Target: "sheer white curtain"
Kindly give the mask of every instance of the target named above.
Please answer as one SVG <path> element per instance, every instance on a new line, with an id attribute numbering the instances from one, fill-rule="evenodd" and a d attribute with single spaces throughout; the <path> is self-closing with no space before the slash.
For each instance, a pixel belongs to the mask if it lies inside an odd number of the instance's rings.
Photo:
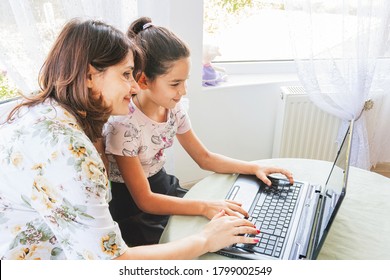
<path id="1" fill-rule="evenodd" d="M 38 89 L 38 73 L 52 44 L 65 22 L 72 18 L 90 18 L 102 20 L 118 28 L 123 31 L 126 31 L 129 24 L 138 17 L 138 0 L 0 0 L 0 71 L 6 74 L 9 79 L 14 83 L 16 87 L 26 94 Z M 174 154 L 173 149 L 168 149 L 166 152 L 167 159 L 166 168 L 168 172 L 174 173 Z"/>
<path id="2" fill-rule="evenodd" d="M 285 0 L 286 7 L 299 78 L 311 99 L 318 107 L 338 117 L 343 120 L 339 138 L 344 131 L 348 120 L 355 119 L 355 132 L 352 146 L 351 165 L 367 169 L 379 161 L 386 161 L 390 159 L 379 155 L 381 149 L 389 149 L 379 144 L 389 137 L 388 121 L 390 116 L 389 96 L 388 77 L 390 72 L 384 73 L 389 64 L 389 60 L 385 59 L 389 49 L 389 35 L 390 1 L 384 0 L 330 0 L 326 1 L 312 0 Z"/>
<path id="3" fill-rule="evenodd" d="M 45 57 L 58 33 L 66 21 L 74 17 L 100 19 L 115 26 L 125 32 L 128 25 L 137 16 L 137 0 L 62 0 L 1 0 L 0 3 L 0 70 L 5 71 L 9 77 L 22 92 L 27 93 L 37 89 L 38 85 L 37 81 L 38 73 Z"/>

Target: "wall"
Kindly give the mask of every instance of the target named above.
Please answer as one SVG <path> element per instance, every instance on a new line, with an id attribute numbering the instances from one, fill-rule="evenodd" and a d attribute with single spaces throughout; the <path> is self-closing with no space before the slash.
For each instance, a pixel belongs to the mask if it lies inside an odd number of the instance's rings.
<path id="1" fill-rule="evenodd" d="M 192 123 L 194 131 L 209 150 L 231 157 L 244 160 L 252 160 L 270 158 L 272 154 L 273 141 L 276 118 L 276 110 L 278 98 L 280 98 L 280 86 L 285 85 L 294 85 L 298 83 L 293 79 L 287 79 L 284 81 L 278 81 L 259 84 L 251 84 L 232 86 L 222 86 L 218 88 L 211 88 L 203 89 L 201 93 L 194 98 L 190 98 L 189 103 L 189 113 Z M 210 173 L 200 169 L 184 151 L 177 142 L 174 147 L 174 172 L 184 186 L 197 181 Z"/>
<path id="2" fill-rule="evenodd" d="M 173 31 L 178 36 L 189 45 L 191 52 L 191 60 L 192 64 L 190 77 L 187 83 L 188 85 L 188 96 L 191 96 L 199 94 L 201 90 L 201 68 L 203 36 L 202 25 L 203 27 L 203 1 L 195 0 L 138 0 L 138 12 L 139 16 L 147 16 L 151 18 L 153 23 L 166 27 Z"/>

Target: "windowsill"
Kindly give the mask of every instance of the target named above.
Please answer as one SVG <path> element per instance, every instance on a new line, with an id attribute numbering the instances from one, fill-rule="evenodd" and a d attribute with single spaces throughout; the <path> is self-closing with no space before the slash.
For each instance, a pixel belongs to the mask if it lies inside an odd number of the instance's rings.
<path id="1" fill-rule="evenodd" d="M 207 91 L 205 92 L 216 90 L 227 88 L 231 88 L 247 86 L 262 85 L 274 84 L 285 83 L 297 83 L 299 80 L 297 74 L 288 73 L 286 74 L 236 74 L 228 75 L 226 81 L 222 82 L 215 86 L 206 86 L 202 87 L 202 91 Z"/>
<path id="2" fill-rule="evenodd" d="M 232 62 L 228 63 L 216 62 L 212 64 L 217 68 L 223 69 L 227 75 L 226 81 L 222 82 L 215 86 L 202 87 L 202 91 L 208 92 L 210 91 L 227 88 L 233 88 L 246 86 L 267 85 L 282 83 L 298 83 L 299 79 L 296 70 L 296 65 L 294 61 L 255 61 L 253 62 Z"/>

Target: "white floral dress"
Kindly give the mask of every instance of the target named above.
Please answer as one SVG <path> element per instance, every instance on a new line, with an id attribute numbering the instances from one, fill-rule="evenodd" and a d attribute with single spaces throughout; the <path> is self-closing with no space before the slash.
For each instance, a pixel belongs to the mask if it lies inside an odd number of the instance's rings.
<path id="1" fill-rule="evenodd" d="M 52 100 L 48 100 L 44 103 L 30 108 L 24 108 L 12 123 L 0 125 L 0 259 L 112 259 L 122 254 L 128 248 L 122 239 L 119 228 L 110 215 L 108 208 L 109 186 L 103 163 L 92 143 L 78 125 L 75 118 Z"/>

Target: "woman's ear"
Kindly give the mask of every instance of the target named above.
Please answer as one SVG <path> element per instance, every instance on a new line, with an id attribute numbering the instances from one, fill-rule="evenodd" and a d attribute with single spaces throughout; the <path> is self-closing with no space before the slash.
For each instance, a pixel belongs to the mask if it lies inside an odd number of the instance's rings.
<path id="1" fill-rule="evenodd" d="M 94 75 L 99 72 L 90 64 L 88 65 L 87 80 L 86 78 L 87 87 L 91 89 L 93 87 L 94 83 Z"/>
<path id="2" fill-rule="evenodd" d="M 144 90 L 148 88 L 148 83 L 147 78 L 144 73 L 145 72 L 142 72 L 138 80 L 138 84 L 141 89 Z"/>

